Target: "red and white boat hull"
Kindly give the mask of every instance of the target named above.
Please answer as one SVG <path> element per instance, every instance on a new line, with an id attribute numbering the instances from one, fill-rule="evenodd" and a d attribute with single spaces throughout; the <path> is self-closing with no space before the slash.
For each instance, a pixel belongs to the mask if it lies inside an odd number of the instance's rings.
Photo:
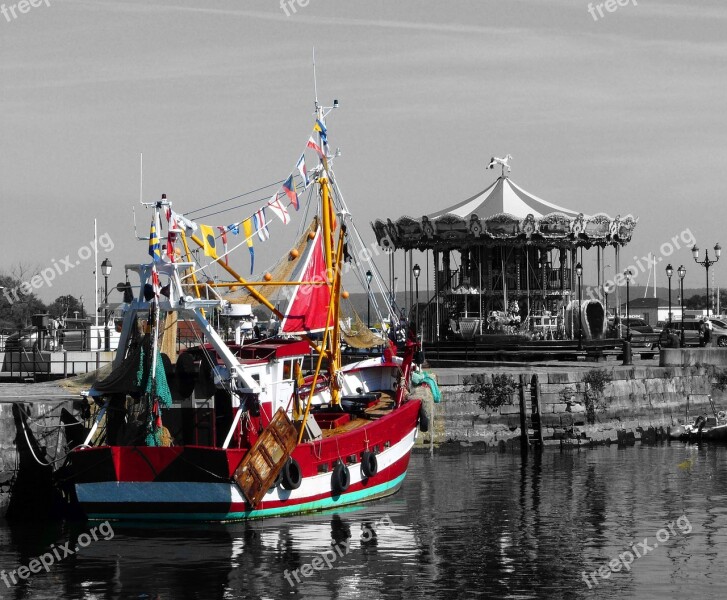
<path id="1" fill-rule="evenodd" d="M 195 446 L 169 447 L 110 446 L 75 450 L 72 454 L 76 498 L 89 519 L 230 521 L 270 517 L 323 510 L 380 498 L 397 492 L 406 476 L 411 450 L 416 439 L 420 402 L 413 399 L 390 414 L 344 434 L 299 445 L 292 454 L 301 467 L 303 477 L 300 487 L 289 491 L 279 485 L 269 490 L 257 508 L 252 509 L 231 477 L 247 450 L 211 448 Z M 332 483 L 332 466 L 339 460 L 347 464 L 351 481 L 345 492 L 334 494 Z M 364 450 L 375 451 L 378 467 L 377 473 L 367 479 L 362 473 L 360 457 Z"/>

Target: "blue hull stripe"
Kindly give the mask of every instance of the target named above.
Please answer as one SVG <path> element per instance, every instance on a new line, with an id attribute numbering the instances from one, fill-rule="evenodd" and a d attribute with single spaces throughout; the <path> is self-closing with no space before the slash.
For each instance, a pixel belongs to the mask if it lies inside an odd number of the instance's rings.
<path id="1" fill-rule="evenodd" d="M 370 488 L 333 497 L 329 497 L 309 502 L 266 509 L 258 509 L 241 512 L 223 513 L 188 513 L 180 512 L 168 513 L 100 513 L 96 512 L 87 514 L 90 520 L 170 520 L 201 521 L 229 521 L 255 519 L 302 513 L 314 512 L 375 499 L 395 493 L 401 485 L 406 476 L 406 472 L 392 480 Z"/>

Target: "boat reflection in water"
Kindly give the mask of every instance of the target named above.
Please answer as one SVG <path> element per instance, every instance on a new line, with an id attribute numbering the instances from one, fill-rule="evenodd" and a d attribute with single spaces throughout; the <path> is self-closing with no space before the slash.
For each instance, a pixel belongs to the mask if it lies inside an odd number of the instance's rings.
<path id="1" fill-rule="evenodd" d="M 33 589 L 33 598 L 196 598 L 215 599 L 238 598 L 281 598 L 296 590 L 305 597 L 336 597 L 343 589 L 349 595 L 359 587 L 368 589 L 385 576 L 405 577 L 407 563 L 415 559 L 417 542 L 410 526 L 394 523 L 385 511 L 355 507 L 351 510 L 297 517 L 244 522 L 233 524 L 185 524 L 111 523 L 113 537 L 98 540 L 52 566 L 48 575 L 43 571 L 29 582 L 19 582 L 16 592 Z M 15 524 L 10 531 L 9 545 L 19 552 L 18 566 L 48 550 L 50 539 L 59 548 L 68 541 L 70 550 L 76 546 L 78 537 L 100 523 L 56 524 L 56 529 L 29 530 L 29 524 Z M 330 569 L 321 557 L 325 552 L 329 558 Z"/>

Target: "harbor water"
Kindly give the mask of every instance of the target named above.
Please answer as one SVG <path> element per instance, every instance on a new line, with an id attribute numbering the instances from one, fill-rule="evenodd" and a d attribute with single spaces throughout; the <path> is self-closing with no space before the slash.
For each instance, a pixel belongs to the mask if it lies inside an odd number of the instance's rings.
<path id="1" fill-rule="evenodd" d="M 236 599 L 319 598 L 323 599 L 494 598 L 712 599 L 727 597 L 727 447 L 699 446 L 672 443 L 657 446 L 601 447 L 584 450 L 546 450 L 542 456 L 472 451 L 413 455 L 404 488 L 394 496 L 356 508 L 323 514 L 227 525 L 118 524 L 114 523 L 0 524 L 1 597 L 17 599 Z M 18 568 L 29 565 L 39 571 L 19 578 Z M 45 554 L 44 566 L 31 561 Z"/>

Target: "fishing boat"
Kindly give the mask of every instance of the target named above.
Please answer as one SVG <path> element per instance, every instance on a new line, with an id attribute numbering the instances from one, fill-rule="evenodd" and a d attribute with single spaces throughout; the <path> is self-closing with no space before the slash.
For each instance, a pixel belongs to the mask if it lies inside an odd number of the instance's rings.
<path id="1" fill-rule="evenodd" d="M 149 205 L 153 215 L 149 244 L 151 262 L 126 265 L 127 279 L 123 324 L 112 372 L 85 393 L 85 420 L 64 414 L 66 435 L 71 448 L 55 477 L 68 503 L 93 520 L 171 520 L 221 522 L 279 516 L 323 510 L 373 500 L 395 493 L 404 481 L 418 428 L 427 424 L 420 400 L 408 399 L 408 389 L 418 345 L 415 337 L 398 348 L 388 341 L 379 355 L 344 365 L 341 356 L 341 336 L 356 337 L 357 332 L 342 325 L 343 273 L 349 246 L 359 240 L 338 189 L 327 149 L 325 118 L 333 107 L 323 108 L 316 103 L 317 144 L 312 135 L 306 147 L 315 149 L 320 163 L 311 173 L 297 165 L 302 188 L 310 182 L 317 213 L 278 266 L 258 281 L 248 281 L 227 263 L 226 256 L 209 249 L 216 241 L 202 225 L 201 238 L 166 197 Z M 271 311 L 279 325 L 277 337 L 225 339 L 213 326 L 211 315 L 250 302 Z M 231 276 L 228 282 L 199 281 L 199 267 L 189 250 L 191 240 Z M 264 207 L 285 221 L 282 203 L 299 190 L 292 176 Z M 172 334 L 177 323 L 196 333 L 200 341 L 176 353 Z M 252 233 L 267 233 L 266 215 L 257 211 Z M 284 307 L 270 300 L 269 290 L 286 290 Z M 158 248 L 164 221 L 168 227 L 167 248 Z M 367 327 L 362 337 L 373 336 Z"/>

